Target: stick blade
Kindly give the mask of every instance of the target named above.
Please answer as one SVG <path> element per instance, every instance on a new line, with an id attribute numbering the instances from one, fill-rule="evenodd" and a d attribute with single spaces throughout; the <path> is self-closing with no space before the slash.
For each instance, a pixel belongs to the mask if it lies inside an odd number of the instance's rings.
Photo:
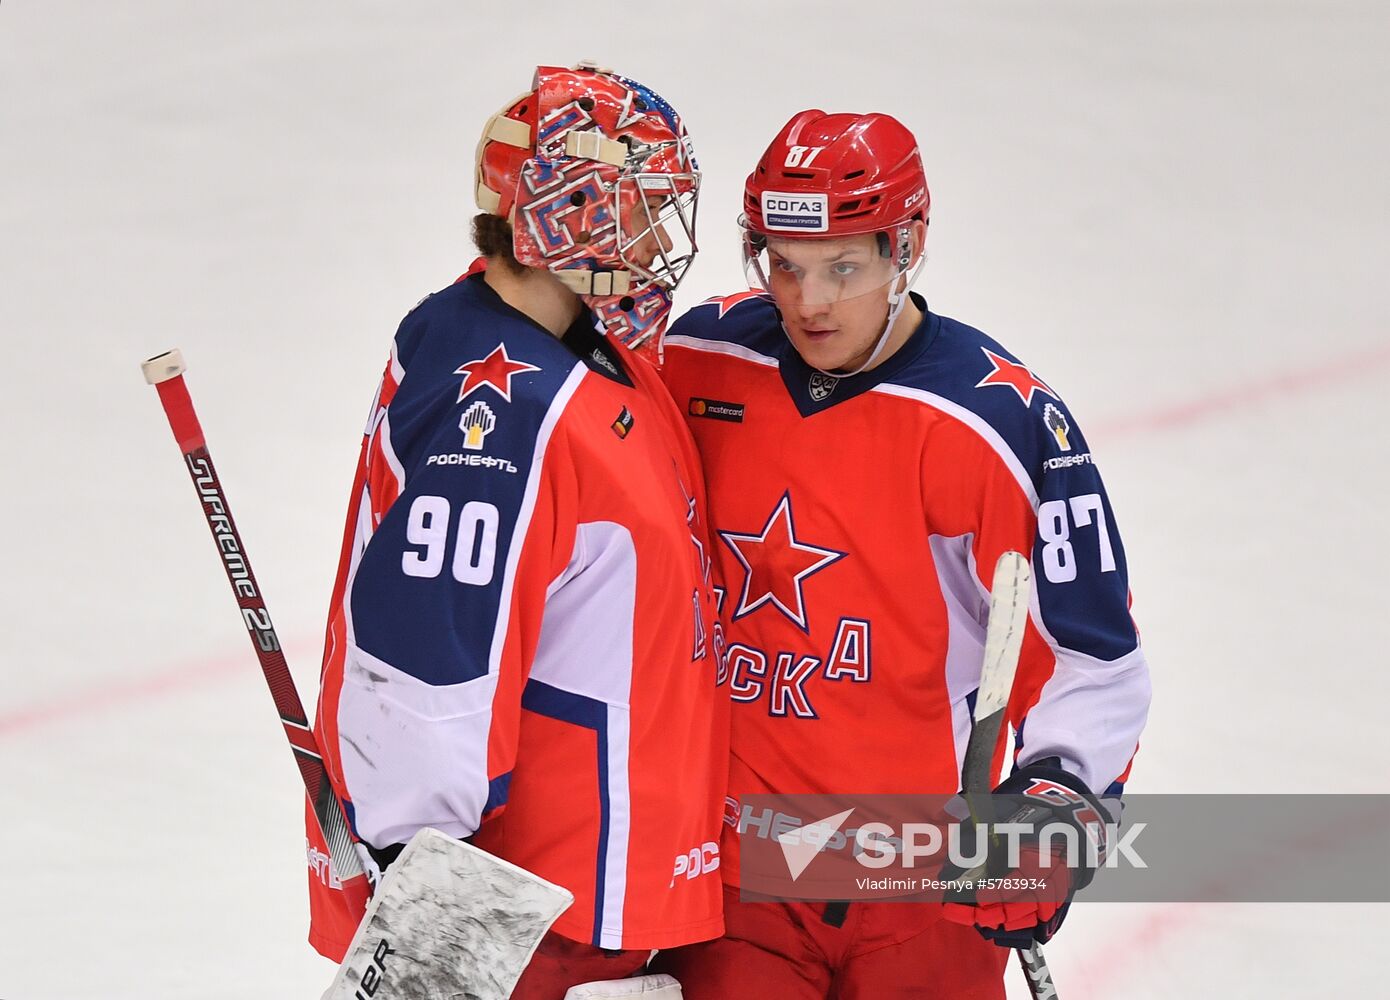
<path id="1" fill-rule="evenodd" d="M 974 710 L 975 719 L 984 718 L 1006 707 L 1012 688 L 1028 617 L 1031 592 L 1031 568 L 1024 556 L 1016 551 L 1006 551 L 998 560 L 994 574 L 980 686 Z"/>
<path id="2" fill-rule="evenodd" d="M 322 1000 L 354 1000 L 359 994 L 378 1000 L 506 1000 L 549 926 L 574 901 L 571 893 L 519 867 L 427 827 L 418 832 L 383 877 L 334 982 Z"/>

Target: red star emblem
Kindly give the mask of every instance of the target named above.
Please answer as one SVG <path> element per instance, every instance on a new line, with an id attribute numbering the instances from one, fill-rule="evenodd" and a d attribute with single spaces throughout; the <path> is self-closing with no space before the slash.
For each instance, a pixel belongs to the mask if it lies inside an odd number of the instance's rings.
<path id="1" fill-rule="evenodd" d="M 725 296 L 713 297 L 700 304 L 710 304 L 717 303 L 719 307 L 718 319 L 722 319 L 733 307 L 744 301 L 767 296 L 765 292 L 754 290 L 750 290 Z"/>
<path id="2" fill-rule="evenodd" d="M 527 363 L 514 361 L 508 357 L 504 344 L 500 344 L 485 358 L 468 362 L 458 367 L 453 374 L 465 376 L 459 391 L 458 401 L 462 401 L 474 391 L 488 384 L 507 402 L 511 401 L 511 378 L 522 372 L 541 371 L 539 367 Z"/>
<path id="3" fill-rule="evenodd" d="M 847 553 L 812 545 L 796 539 L 789 494 L 785 492 L 759 534 L 719 533 L 743 568 L 745 574 L 738 607 L 733 614 L 734 621 L 747 615 L 769 601 L 804 632 L 809 632 L 801 585 L 807 577 L 844 557 Z"/>
<path id="4" fill-rule="evenodd" d="M 1026 406 L 1031 406 L 1035 391 L 1057 398 L 1056 394 L 1026 366 L 1008 360 L 985 348 L 981 348 L 993 366 L 993 370 L 976 383 L 976 388 L 993 385 L 1007 386 L 1015 391 Z"/>

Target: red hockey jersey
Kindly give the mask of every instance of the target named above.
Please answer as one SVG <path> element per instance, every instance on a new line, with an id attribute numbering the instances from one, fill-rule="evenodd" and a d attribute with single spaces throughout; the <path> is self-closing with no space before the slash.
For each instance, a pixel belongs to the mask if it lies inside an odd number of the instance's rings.
<path id="1" fill-rule="evenodd" d="M 739 796 L 755 793 L 955 793 L 981 667 L 991 571 L 1002 551 L 1017 550 L 1032 556 L 1036 587 L 1011 709 L 1020 764 L 1054 756 L 1098 793 L 1117 791 L 1134 753 L 1149 703 L 1149 672 L 1130 616 L 1125 558 L 1113 515 L 1089 448 L 1061 398 L 1031 370 L 978 330 L 924 310 L 924 320 L 901 350 L 874 370 L 838 380 L 808 368 L 790 346 L 770 299 L 746 293 L 704 304 L 681 317 L 666 336 L 664 377 L 694 434 L 705 465 L 733 707 L 730 824 L 739 817 Z M 724 878 L 736 882 L 736 839 L 725 829 Z"/>
<path id="2" fill-rule="evenodd" d="M 649 364 L 604 342 L 586 313 L 560 341 L 505 304 L 479 274 L 425 299 L 403 322 L 369 422 L 329 622 L 316 727 L 326 765 L 360 838 L 379 848 L 405 841 L 423 825 L 463 838 L 573 891 L 576 903 L 555 924 L 557 933 L 605 948 L 660 948 L 707 939 L 721 933 L 718 838 L 727 769 L 727 688 L 717 688 L 704 500 L 698 457 L 678 411 Z M 310 821 L 311 942 L 322 954 L 340 960 L 359 919 L 339 890 Z"/>

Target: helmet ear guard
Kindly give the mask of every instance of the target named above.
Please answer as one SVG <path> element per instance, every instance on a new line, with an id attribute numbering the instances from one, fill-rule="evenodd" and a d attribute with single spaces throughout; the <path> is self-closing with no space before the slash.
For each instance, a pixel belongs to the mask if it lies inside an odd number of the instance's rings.
<path id="1" fill-rule="evenodd" d="M 905 270 L 912 263 L 911 229 L 910 225 L 899 225 L 896 234 L 897 251 L 895 263 L 900 271 Z M 879 256 L 885 259 L 893 259 L 892 246 L 893 242 L 888 231 L 880 231 L 875 234 L 878 247 Z"/>

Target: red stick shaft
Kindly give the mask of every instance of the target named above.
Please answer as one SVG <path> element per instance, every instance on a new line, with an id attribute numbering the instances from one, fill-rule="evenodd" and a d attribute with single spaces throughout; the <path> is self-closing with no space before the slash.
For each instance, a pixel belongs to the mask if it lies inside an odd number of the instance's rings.
<path id="1" fill-rule="evenodd" d="M 146 378 L 156 386 L 164 409 L 198 495 L 202 509 L 289 742 L 338 877 L 345 885 L 355 878 L 366 881 L 343 810 L 327 776 L 315 737 L 281 650 L 281 646 L 205 442 L 205 438 L 182 375 L 183 363 L 176 351 L 145 363 Z"/>

